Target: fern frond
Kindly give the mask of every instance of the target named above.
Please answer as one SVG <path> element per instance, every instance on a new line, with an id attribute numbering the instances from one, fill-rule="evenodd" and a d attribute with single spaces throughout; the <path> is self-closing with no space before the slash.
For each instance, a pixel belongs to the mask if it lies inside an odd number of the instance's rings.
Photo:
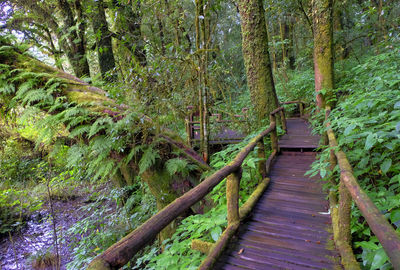
<path id="1" fill-rule="evenodd" d="M 137 145 L 133 147 L 130 152 L 123 160 L 123 161 L 125 165 L 129 163 L 135 155 L 141 151 L 143 151 L 143 150 L 145 146 L 143 145 Z"/>
<path id="2" fill-rule="evenodd" d="M 82 124 L 89 122 L 90 122 L 91 118 L 86 115 L 82 115 L 74 118 L 68 123 L 67 128 L 69 130 L 73 128 L 77 127 Z M 63 123 L 67 123 L 65 120 Z"/>
<path id="3" fill-rule="evenodd" d="M 181 173 L 185 176 L 188 172 L 188 167 L 187 169 L 188 163 L 186 160 L 178 158 L 173 158 L 175 159 L 170 159 L 166 162 L 165 166 L 166 166 L 168 172 L 171 176 L 177 173 Z"/>
<path id="4" fill-rule="evenodd" d="M 28 80 L 22 84 L 18 87 L 18 89 L 14 98 L 15 100 L 19 100 L 25 97 L 26 94 L 33 89 L 34 89 L 35 85 L 36 85 L 36 81 L 34 80 Z"/>
<path id="5" fill-rule="evenodd" d="M 8 84 L 7 82 L 0 84 L 0 95 L 9 95 L 14 93 L 15 91 L 15 86 L 12 84 Z"/>
<path id="6" fill-rule="evenodd" d="M 98 133 L 100 131 L 105 129 L 109 129 L 109 128 L 113 123 L 112 119 L 109 117 L 103 117 L 105 118 L 100 118 L 95 121 L 90 130 L 88 137 L 90 138 L 94 135 Z"/>
<path id="7" fill-rule="evenodd" d="M 49 95 L 45 92 L 43 88 L 39 88 L 39 89 L 32 90 L 26 93 L 26 94 L 22 99 L 22 105 L 31 105 L 40 101 L 42 101 L 46 104 L 50 104 L 53 103 L 54 99 L 51 95 Z"/>
<path id="8" fill-rule="evenodd" d="M 69 167 L 74 167 L 78 165 L 81 165 L 84 161 L 84 159 L 87 154 L 87 148 L 83 145 L 76 144 L 69 148 L 68 152 L 67 153 L 67 163 Z"/>
<path id="9" fill-rule="evenodd" d="M 76 137 L 81 136 L 84 134 L 89 132 L 91 127 L 90 125 L 83 125 L 79 126 L 75 128 L 70 132 L 69 137 L 72 138 Z"/>
<path id="10" fill-rule="evenodd" d="M 139 162 L 139 174 L 141 174 L 149 168 L 154 164 L 157 158 L 160 158 L 159 153 L 155 149 L 150 146 L 144 151 L 142 156 Z"/>
<path id="11" fill-rule="evenodd" d="M 64 102 L 66 98 L 67 97 L 61 96 L 63 97 L 57 97 L 55 101 L 52 106 L 48 109 L 48 112 L 51 113 L 58 110 L 65 109 L 68 107 L 68 104 Z"/>

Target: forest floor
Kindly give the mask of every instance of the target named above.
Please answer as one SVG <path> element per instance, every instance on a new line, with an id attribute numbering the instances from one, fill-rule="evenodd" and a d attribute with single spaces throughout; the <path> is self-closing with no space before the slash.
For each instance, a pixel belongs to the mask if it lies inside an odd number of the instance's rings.
<path id="1" fill-rule="evenodd" d="M 22 229 L 11 234 L 3 236 L 0 240 L 0 270 L 29 269 L 53 269 L 50 265 L 56 261 L 56 257 L 53 216 L 54 216 L 57 230 L 57 243 L 61 267 L 61 269 L 66 269 L 66 264 L 72 260 L 70 245 L 80 240 L 75 237 L 71 237 L 67 232 L 75 223 L 85 218 L 89 213 L 81 210 L 82 207 L 92 202 L 90 193 L 70 198 L 52 198 L 52 211 L 48 201 L 43 205 L 42 209 L 33 214 Z"/>

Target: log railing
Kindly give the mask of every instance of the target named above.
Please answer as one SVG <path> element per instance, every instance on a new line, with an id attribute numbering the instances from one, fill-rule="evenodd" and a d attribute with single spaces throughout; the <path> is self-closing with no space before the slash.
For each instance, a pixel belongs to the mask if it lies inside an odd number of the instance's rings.
<path id="1" fill-rule="evenodd" d="M 226 187 L 227 205 L 228 212 L 227 215 L 228 225 L 217 242 L 209 245 L 208 255 L 199 268 L 200 269 L 210 269 L 213 265 L 216 259 L 226 246 L 229 240 L 238 228 L 241 221 L 248 215 L 267 186 L 268 186 L 269 180 L 266 175 L 274 158 L 278 152 L 278 141 L 276 128 L 277 124 L 276 118 L 276 114 L 279 113 L 285 126 L 284 110 L 282 106 L 270 114 L 270 126 L 250 141 L 237 155 L 230 163 L 207 178 L 198 185 L 171 203 L 132 232 L 110 247 L 91 262 L 87 269 L 92 270 L 104 270 L 117 269 L 128 263 L 131 258 L 146 245 L 148 244 L 167 226 L 196 203 L 203 199 L 213 188 L 227 177 Z M 244 160 L 255 147 L 259 146 L 258 156 L 265 160 L 264 144 L 263 139 L 269 134 L 270 136 L 272 152 L 268 159 L 261 164 L 260 168 L 260 172 L 263 178 L 244 205 L 239 208 L 239 194 L 241 174 L 241 167 Z"/>
<path id="2" fill-rule="evenodd" d="M 326 122 L 328 139 L 329 141 L 331 170 L 338 164 L 340 169 L 339 199 L 334 192 L 330 193 L 331 214 L 335 241 L 337 247 L 342 257 L 342 263 L 345 269 L 360 269 L 359 265 L 355 259 L 351 246 L 350 219 L 351 221 L 351 205 L 353 199 L 359 210 L 367 222 L 371 230 L 376 236 L 389 257 L 394 269 L 400 269 L 400 238 L 394 229 L 368 196 L 364 190 L 360 186 L 353 173 L 352 168 L 344 152 L 339 149 L 336 138 L 329 121 Z M 326 107 L 326 120 L 332 108 Z"/>
<path id="3" fill-rule="evenodd" d="M 194 120 L 199 117 L 198 112 L 193 112 L 194 106 L 187 106 L 189 113 L 185 120 L 185 125 L 187 136 L 187 143 L 190 147 L 195 143 L 200 141 L 200 134 L 199 136 L 200 128 L 200 120 Z M 210 124 L 224 124 L 235 123 L 246 122 L 248 108 L 242 108 L 242 114 L 240 115 L 237 114 L 233 115 L 233 119 L 223 119 L 223 115 L 220 113 L 214 113 L 210 115 Z M 245 135 L 233 138 L 213 138 L 212 141 L 224 143 L 226 141 L 230 141 L 239 142 L 244 139 Z"/>
<path id="4" fill-rule="evenodd" d="M 281 107 L 283 105 L 293 104 L 297 104 L 299 105 L 299 109 L 300 117 L 303 117 L 304 115 L 304 111 L 306 103 L 302 101 L 298 100 L 296 101 L 289 101 L 280 103 Z"/>

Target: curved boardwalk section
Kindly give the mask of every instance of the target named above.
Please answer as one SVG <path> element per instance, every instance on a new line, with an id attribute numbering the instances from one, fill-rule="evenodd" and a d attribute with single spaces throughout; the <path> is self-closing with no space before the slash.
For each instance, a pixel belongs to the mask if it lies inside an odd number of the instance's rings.
<path id="1" fill-rule="evenodd" d="M 326 199 L 326 194 L 322 192 L 321 185 L 316 177 L 310 178 L 304 175 L 315 158 L 315 153 L 308 151 L 315 148 L 315 136 L 311 136 L 307 121 L 300 119 L 291 119 L 292 125 L 288 126 L 288 134 L 294 141 L 287 137 L 280 146 L 282 151 L 271 168 L 270 176 L 271 180 L 270 186 L 260 199 L 252 214 L 241 227 L 235 239 L 228 250 L 219 260 L 215 269 L 336 269 L 341 269 L 339 256 L 333 245 L 333 236 L 331 230 L 331 221 L 329 213 L 329 205 Z M 286 151 L 296 149 L 302 152 Z M 304 144 L 310 140 L 310 145 Z"/>

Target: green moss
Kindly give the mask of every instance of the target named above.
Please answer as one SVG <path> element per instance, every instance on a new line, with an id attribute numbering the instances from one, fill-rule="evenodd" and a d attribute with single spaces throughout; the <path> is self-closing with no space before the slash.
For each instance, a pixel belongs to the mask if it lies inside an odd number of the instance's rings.
<path id="1" fill-rule="evenodd" d="M 252 0 L 250 1 L 239 1 L 239 8 L 242 24 L 242 44 L 243 54 L 246 70 L 248 86 L 250 90 L 252 102 L 257 116 L 258 122 L 267 117 L 271 111 L 278 107 L 278 100 L 276 95 L 269 56 L 267 31 L 265 25 L 264 12 L 263 5 L 261 0 Z"/>

